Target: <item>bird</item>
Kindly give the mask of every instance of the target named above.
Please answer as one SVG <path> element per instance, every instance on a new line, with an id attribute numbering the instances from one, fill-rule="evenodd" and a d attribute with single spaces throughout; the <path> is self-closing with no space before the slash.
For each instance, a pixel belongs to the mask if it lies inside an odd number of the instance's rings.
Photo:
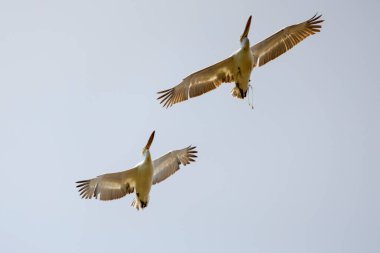
<path id="1" fill-rule="evenodd" d="M 253 68 L 262 66 L 281 55 L 309 36 L 319 32 L 321 28 L 321 24 L 324 20 L 321 19 L 322 15 L 315 14 L 313 17 L 303 22 L 293 25 L 287 27 L 251 47 L 248 37 L 252 16 L 249 16 L 243 33 L 240 38 L 241 48 L 234 53 L 229 57 L 213 65 L 191 74 L 182 80 L 182 82 L 172 88 L 158 92 L 158 99 L 163 106 L 167 108 L 177 103 L 185 101 L 191 98 L 196 97 L 215 89 L 223 83 L 231 83 L 235 82 L 235 86 L 231 90 L 232 96 L 239 99 L 244 99 L 250 86 L 250 76 Z"/>
<path id="2" fill-rule="evenodd" d="M 130 205 L 138 210 L 143 209 L 149 204 L 149 195 L 152 185 L 159 183 L 173 174 L 180 169 L 180 165 L 185 165 L 195 162 L 197 151 L 195 146 L 189 146 L 185 148 L 171 151 L 155 160 L 152 161 L 150 151 L 150 147 L 154 139 L 155 131 L 153 131 L 150 136 L 146 145 L 142 151 L 144 158 L 144 160 L 136 165 L 131 169 L 120 172 L 104 174 L 91 179 L 78 181 L 76 182 L 78 190 L 82 199 L 91 199 L 92 197 L 104 201 L 112 200 L 121 198 L 128 194 L 135 193 L 135 197 Z"/>

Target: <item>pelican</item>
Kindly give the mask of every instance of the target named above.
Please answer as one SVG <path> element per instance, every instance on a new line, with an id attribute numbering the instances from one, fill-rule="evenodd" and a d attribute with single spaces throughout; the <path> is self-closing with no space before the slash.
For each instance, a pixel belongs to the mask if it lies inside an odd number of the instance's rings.
<path id="1" fill-rule="evenodd" d="M 289 26 L 281 30 L 264 40 L 251 47 L 248 37 L 252 16 L 249 17 L 243 33 L 240 38 L 241 48 L 226 59 L 206 68 L 191 74 L 182 80 L 182 82 L 172 88 L 158 92 L 159 96 L 158 99 L 163 106 L 167 108 L 175 104 L 203 94 L 212 90 L 218 87 L 223 83 L 230 83 L 235 82 L 235 86 L 231 91 L 232 96 L 241 99 L 245 98 L 249 88 L 250 76 L 253 68 L 262 66 L 284 53 L 309 36 L 314 34 L 320 32 L 321 24 L 324 20 L 320 19 L 322 15 L 315 14 L 313 17 L 306 21 L 295 25 Z"/>
<path id="2" fill-rule="evenodd" d="M 142 153 L 145 159 L 132 168 L 121 172 L 104 174 L 88 180 L 77 181 L 77 187 L 81 197 L 86 199 L 90 199 L 93 197 L 104 201 L 118 199 L 123 197 L 128 194 L 135 192 L 136 195 L 131 205 L 137 209 L 144 209 L 148 205 L 151 186 L 164 180 L 180 169 L 180 165 L 185 165 L 195 161 L 197 151 L 196 151 L 194 146 L 189 146 L 183 149 L 171 151 L 157 159 L 153 161 L 149 150 L 154 138 L 155 131 L 153 131 L 145 147 L 143 148 Z"/>

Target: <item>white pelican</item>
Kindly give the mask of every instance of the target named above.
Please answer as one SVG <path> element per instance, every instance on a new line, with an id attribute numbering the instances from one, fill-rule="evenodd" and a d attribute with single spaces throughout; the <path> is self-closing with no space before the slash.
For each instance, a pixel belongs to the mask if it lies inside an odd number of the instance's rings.
<path id="1" fill-rule="evenodd" d="M 242 99 L 246 96 L 249 85 L 251 73 L 254 67 L 259 67 L 274 59 L 287 51 L 307 37 L 320 31 L 321 24 L 324 20 L 320 19 L 322 15 L 315 15 L 307 21 L 295 25 L 289 26 L 283 29 L 257 44 L 251 47 L 248 37 L 252 16 L 249 17 L 243 33 L 240 38 L 241 48 L 230 57 L 204 69 L 196 72 L 184 78 L 180 84 L 170 89 L 158 92 L 159 96 L 158 99 L 163 106 L 167 108 L 175 104 L 203 94 L 212 90 L 218 87 L 223 83 L 228 83 L 235 82 L 235 86 L 231 91 L 232 96 Z"/>
<path id="2" fill-rule="evenodd" d="M 76 182 L 81 197 L 87 199 L 94 197 L 101 200 L 109 200 L 118 199 L 130 193 L 136 192 L 136 196 L 131 205 L 135 207 L 137 210 L 145 208 L 148 204 L 149 200 L 149 193 L 152 185 L 161 182 L 176 172 L 180 168 L 180 164 L 186 165 L 194 161 L 197 152 L 193 146 L 189 146 L 183 149 L 171 151 L 157 159 L 152 161 L 149 149 L 153 141 L 155 132 L 153 131 L 147 143 L 142 152 L 144 157 L 143 161 L 139 163 L 131 169 L 125 171 L 100 175 L 95 178 Z"/>

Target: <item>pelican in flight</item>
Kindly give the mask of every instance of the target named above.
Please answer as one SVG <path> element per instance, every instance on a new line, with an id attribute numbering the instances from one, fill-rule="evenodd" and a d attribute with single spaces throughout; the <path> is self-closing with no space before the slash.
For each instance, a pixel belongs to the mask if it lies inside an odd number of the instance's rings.
<path id="1" fill-rule="evenodd" d="M 157 159 L 153 161 L 149 150 L 154 138 L 155 131 L 153 131 L 145 147 L 143 148 L 142 153 L 145 159 L 132 168 L 121 172 L 105 174 L 98 176 L 95 178 L 76 182 L 81 198 L 90 199 L 93 197 L 104 201 L 118 199 L 123 197 L 128 194 L 135 192 L 136 196 L 131 205 L 135 207 L 138 210 L 147 207 L 149 200 L 149 194 L 151 186 L 164 180 L 180 169 L 180 164 L 185 165 L 195 161 L 197 151 L 194 149 L 197 147 L 189 146 L 183 149 L 171 151 Z"/>
<path id="2" fill-rule="evenodd" d="M 241 48 L 230 57 L 215 64 L 192 74 L 183 79 L 181 83 L 172 88 L 158 92 L 159 96 L 158 99 L 163 106 L 167 108 L 175 104 L 203 94 L 212 90 L 218 87 L 223 83 L 230 83 L 235 82 L 235 86 L 231 91 L 232 96 L 241 99 L 245 98 L 249 88 L 250 76 L 253 68 L 262 66 L 284 53 L 309 36 L 314 34 L 320 32 L 321 24 L 324 20 L 320 19 L 322 15 L 315 15 L 307 21 L 295 25 L 289 26 L 283 29 L 264 40 L 251 47 L 248 37 L 252 16 L 249 17 L 243 33 L 240 38 Z"/>

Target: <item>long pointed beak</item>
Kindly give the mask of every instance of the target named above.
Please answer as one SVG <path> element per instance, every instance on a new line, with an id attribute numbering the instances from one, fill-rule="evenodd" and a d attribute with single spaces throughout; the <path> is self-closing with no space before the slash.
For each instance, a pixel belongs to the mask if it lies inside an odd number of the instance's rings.
<path id="1" fill-rule="evenodd" d="M 150 136 L 148 141 L 144 149 L 149 150 L 154 138 L 155 132 L 156 131 L 153 131 Z"/>
<path id="2" fill-rule="evenodd" d="M 249 17 L 246 24 L 243 34 L 241 36 L 240 40 L 241 40 L 246 37 L 247 37 L 250 29 L 251 22 L 252 16 L 249 16 Z"/>

